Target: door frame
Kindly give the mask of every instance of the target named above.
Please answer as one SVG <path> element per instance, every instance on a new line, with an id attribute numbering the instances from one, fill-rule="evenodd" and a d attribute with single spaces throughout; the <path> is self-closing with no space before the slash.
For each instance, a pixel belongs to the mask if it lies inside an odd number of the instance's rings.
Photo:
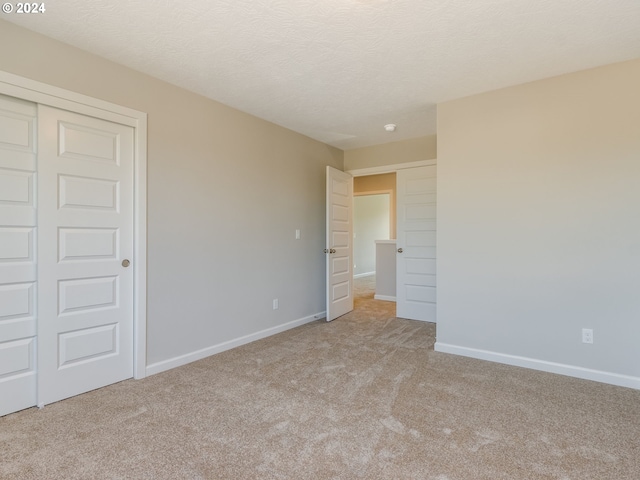
<path id="1" fill-rule="evenodd" d="M 146 298 L 147 278 L 147 114 L 142 112 L 84 95 L 23 77 L 0 70 L 0 93 L 9 96 L 129 126 L 134 129 L 134 247 L 133 318 L 134 325 L 133 338 L 133 371 L 135 380 L 146 377 L 146 340 L 147 318 Z"/>
<path id="2" fill-rule="evenodd" d="M 404 163 L 384 165 L 375 167 L 360 168 L 360 169 L 345 170 L 346 173 L 350 173 L 354 177 L 365 176 L 389 173 L 394 173 L 399 170 L 417 167 L 436 165 L 437 163 L 437 159 L 431 159 L 429 160 L 417 161 Z"/>
<path id="3" fill-rule="evenodd" d="M 346 173 L 350 173 L 354 177 L 374 175 L 390 173 L 396 173 L 400 170 L 418 167 L 437 165 L 437 158 L 428 160 L 409 162 L 371 167 L 349 170 L 345 170 Z M 396 220 L 396 229 L 395 236 L 397 239 L 397 217 Z M 396 274 L 396 281 L 397 279 L 397 272 Z M 397 208 L 397 202 L 396 204 L 396 210 Z"/>

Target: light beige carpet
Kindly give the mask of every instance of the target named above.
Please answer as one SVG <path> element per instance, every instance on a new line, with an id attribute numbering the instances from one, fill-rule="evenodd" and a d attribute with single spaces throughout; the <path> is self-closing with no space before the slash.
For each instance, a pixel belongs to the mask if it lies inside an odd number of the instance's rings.
<path id="1" fill-rule="evenodd" d="M 394 304 L 373 300 L 373 292 L 367 286 L 371 279 L 362 279 L 355 312 L 328 324 L 320 321 L 139 381 L 130 380 L 39 409 L 31 409 L 0 418 L 0 479 L 421 479 L 444 480 L 516 479 L 603 480 L 640 480 L 640 395 L 637 391 L 433 352 L 435 325 L 394 318 Z"/>

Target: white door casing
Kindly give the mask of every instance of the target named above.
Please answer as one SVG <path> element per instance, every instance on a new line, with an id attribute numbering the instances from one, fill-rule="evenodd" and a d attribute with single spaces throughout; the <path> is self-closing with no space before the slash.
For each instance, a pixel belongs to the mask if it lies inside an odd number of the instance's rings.
<path id="1" fill-rule="evenodd" d="M 36 401 L 36 370 L 35 359 L 36 337 L 36 183 L 36 104 L 0 95 L 0 416 L 32 406 Z"/>
<path id="2" fill-rule="evenodd" d="M 134 131 L 131 127 L 46 106 L 38 105 L 38 235 L 41 240 L 38 245 L 38 406 L 46 404 L 129 378 L 133 375 L 133 237 L 133 179 Z M 131 266 L 123 266 L 123 260 L 131 261 Z"/>
<path id="3" fill-rule="evenodd" d="M 353 179 L 351 175 L 327 165 L 326 174 L 326 246 L 325 250 L 326 258 L 326 320 L 330 321 L 353 310 L 354 303 L 353 298 L 353 221 L 352 217 L 353 205 Z"/>
<path id="4" fill-rule="evenodd" d="M 397 275 L 396 307 L 398 317 L 432 322 L 436 322 L 436 165 L 397 170 L 397 178 Z"/>

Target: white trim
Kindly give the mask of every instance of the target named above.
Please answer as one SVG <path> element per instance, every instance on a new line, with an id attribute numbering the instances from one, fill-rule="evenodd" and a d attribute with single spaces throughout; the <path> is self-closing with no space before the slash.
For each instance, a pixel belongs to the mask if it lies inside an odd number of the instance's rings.
<path id="1" fill-rule="evenodd" d="M 376 274 L 375 270 L 371 272 L 367 272 L 358 274 L 354 274 L 353 277 L 354 279 L 357 278 L 372 276 Z"/>
<path id="2" fill-rule="evenodd" d="M 146 376 L 147 311 L 147 195 L 147 114 L 142 114 L 135 129 L 135 147 L 134 184 L 134 253 L 136 261 L 134 271 L 134 379 L 140 379 Z"/>
<path id="3" fill-rule="evenodd" d="M 136 127 L 141 116 L 146 117 L 146 113 L 67 90 L 6 72 L 0 70 L 0 85 L 3 94 L 16 97 L 36 103 L 44 104 L 58 108 L 71 110 L 77 113 L 92 115 L 106 120 L 115 121 L 127 125 Z M 103 112 L 95 112 L 98 110 Z"/>
<path id="4" fill-rule="evenodd" d="M 398 170 L 417 167 L 436 165 L 437 161 L 435 158 L 430 160 L 427 160 L 380 166 L 350 170 L 346 170 L 346 173 L 350 173 L 353 177 L 397 172 Z"/>
<path id="5" fill-rule="evenodd" d="M 385 301 L 396 302 L 396 297 L 394 296 L 383 295 L 375 294 L 373 299 Z"/>
<path id="6" fill-rule="evenodd" d="M 355 192 L 354 190 L 353 197 L 360 196 L 381 195 L 385 194 L 390 195 L 393 193 L 393 189 L 387 189 L 385 190 L 375 190 L 369 191 L 369 190 L 362 192 Z"/>
<path id="7" fill-rule="evenodd" d="M 631 376 L 563 364 L 536 359 L 471 348 L 437 342 L 434 344 L 434 351 L 457 355 L 504 364 L 557 374 L 614 385 L 640 390 L 640 378 Z"/>
<path id="8" fill-rule="evenodd" d="M 134 379 L 144 378 L 146 371 L 146 330 L 147 324 L 146 297 L 147 275 L 147 231 L 146 227 L 147 207 L 147 114 L 142 112 L 19 76 L 0 70 L 0 94 L 6 95 L 57 108 L 114 122 L 133 127 L 135 131 L 134 184 L 134 260 L 134 363 L 133 367 Z"/>
<path id="9" fill-rule="evenodd" d="M 280 325 L 266 329 L 244 336 L 189 353 L 148 365 L 146 371 L 146 375 L 152 375 L 178 367 L 203 359 L 212 355 L 226 351 L 285 331 L 326 317 L 326 312 L 321 312 L 316 314 L 305 317 Z"/>

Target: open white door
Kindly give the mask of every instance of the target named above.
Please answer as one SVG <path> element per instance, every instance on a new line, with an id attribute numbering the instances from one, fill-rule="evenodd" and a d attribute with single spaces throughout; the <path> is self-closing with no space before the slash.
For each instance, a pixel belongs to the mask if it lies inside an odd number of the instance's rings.
<path id="1" fill-rule="evenodd" d="M 436 165 L 398 170 L 397 175 L 397 271 L 396 307 L 398 317 L 423 321 L 436 322 Z"/>
<path id="2" fill-rule="evenodd" d="M 131 127 L 40 105 L 38 109 L 38 239 L 38 357 L 38 406 L 49 403 L 129 378 L 133 375 L 133 264 L 133 168 L 134 132 Z"/>
<path id="3" fill-rule="evenodd" d="M 326 320 L 330 321 L 353 310 L 353 293 L 352 289 L 353 279 L 353 225 L 352 216 L 353 194 L 353 179 L 351 175 L 327 165 L 326 182 L 326 293 Z"/>

